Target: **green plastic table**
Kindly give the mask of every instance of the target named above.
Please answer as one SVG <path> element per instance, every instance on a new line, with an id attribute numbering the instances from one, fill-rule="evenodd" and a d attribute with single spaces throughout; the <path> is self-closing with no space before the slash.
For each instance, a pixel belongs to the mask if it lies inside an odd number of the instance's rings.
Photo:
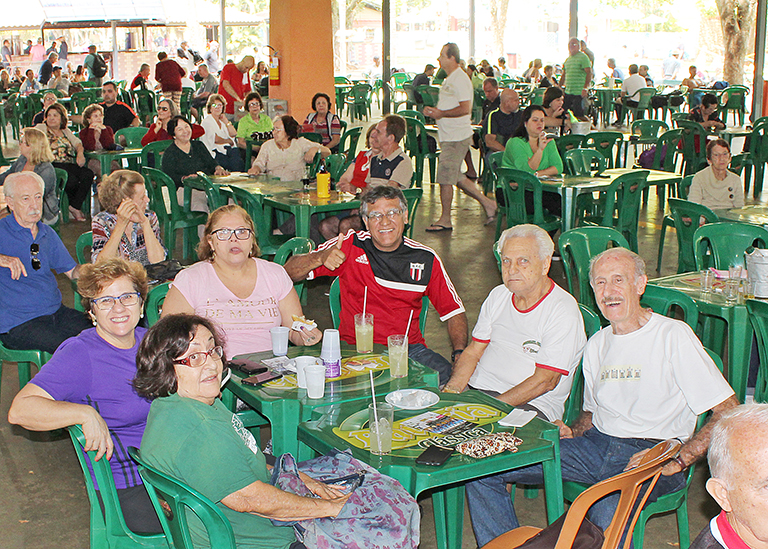
<path id="1" fill-rule="evenodd" d="M 726 221 L 757 225 L 763 227 L 768 227 L 768 206 L 758 205 L 750 205 L 739 208 L 729 209 L 723 209 L 713 210 L 721 221 Z"/>
<path id="2" fill-rule="evenodd" d="M 99 160 L 101 168 L 101 172 L 103 176 L 111 173 L 111 164 L 114 159 L 119 162 L 123 159 L 139 159 L 141 156 L 142 148 L 128 148 L 130 149 L 116 150 L 84 151 L 85 157 L 89 159 L 95 159 Z"/>
<path id="3" fill-rule="evenodd" d="M 286 186 L 291 185 L 291 190 L 273 193 L 264 197 L 264 204 L 274 209 L 286 212 L 295 216 L 296 226 L 295 235 L 299 237 L 310 238 L 310 217 L 316 213 L 330 213 L 359 208 L 361 201 L 351 194 L 331 190 L 329 198 L 319 198 L 317 194 L 316 185 L 312 185 L 309 190 L 304 190 L 302 182 L 281 182 Z"/>
<path id="4" fill-rule="evenodd" d="M 715 133 L 728 142 L 730 145 L 734 137 L 745 137 L 751 134 L 752 130 L 751 126 L 735 126 L 731 127 L 726 127 L 725 129 L 716 131 Z"/>
<path id="5" fill-rule="evenodd" d="M 704 295 L 700 290 L 699 273 L 694 272 L 653 279 L 650 284 L 677 289 L 693 298 L 696 302 L 700 314 L 720 318 L 727 323 L 727 361 L 724 355 L 721 334 L 705 333 L 701 335 L 703 345 L 716 351 L 727 363 L 727 373 L 726 377 L 740 402 L 744 402 L 748 375 L 753 335 L 753 329 L 745 305 L 741 299 L 735 305 L 727 305 L 722 291 L 723 281 L 716 280 L 714 284 L 715 291 Z"/>
<path id="6" fill-rule="evenodd" d="M 576 213 L 576 197 L 580 194 L 606 190 L 615 178 L 621 175 L 634 171 L 630 168 L 616 168 L 605 170 L 601 175 L 606 177 L 588 176 L 573 176 L 567 175 L 559 180 L 540 179 L 545 192 L 556 192 L 561 195 L 562 205 L 561 223 L 563 232 L 574 228 Z M 650 170 L 648 181 L 650 185 L 662 185 L 675 184 L 682 177 L 678 174 L 654 170 Z"/>
<path id="7" fill-rule="evenodd" d="M 272 428 L 272 440 L 275 455 L 290 453 L 302 460 L 311 457 L 311 449 L 299 444 L 296 435 L 298 423 L 310 419 L 311 410 L 322 406 L 363 399 L 367 401 L 371 400 L 370 378 L 367 369 L 354 377 L 326 381 L 325 396 L 321 399 L 308 399 L 306 389 L 299 389 L 295 383 L 295 375 L 286 375 L 281 387 L 268 386 L 254 387 L 242 384 L 239 372 L 233 370 L 233 375 L 225 387 L 242 400 L 269 420 Z M 391 378 L 388 369 L 374 370 L 374 383 L 377 394 L 382 396 L 396 390 L 406 388 L 438 387 L 438 373 L 410 359 L 409 364 L 409 376 L 401 378 Z M 299 356 L 319 356 L 322 344 L 309 347 L 289 347 L 288 356 L 292 358 Z M 258 362 L 258 361 L 274 357 L 270 351 L 237 356 Z M 342 342 L 342 359 L 357 356 L 354 347 Z M 374 345 L 374 352 L 382 355 L 386 350 L 386 346 Z"/>
<path id="8" fill-rule="evenodd" d="M 298 432 L 299 440 L 323 454 L 335 448 L 351 450 L 353 456 L 399 481 L 408 492 L 415 497 L 427 490 L 432 490 L 437 543 L 439 549 L 453 549 L 462 547 L 464 507 L 464 483 L 469 480 L 534 464 L 541 463 L 543 467 L 547 515 L 550 523 L 563 514 L 563 500 L 558 427 L 536 418 L 514 433 L 524 441 L 515 453 L 505 452 L 481 460 L 455 453 L 440 467 L 417 465 L 414 460 L 433 440 L 438 441 L 441 437 L 425 431 L 397 427 L 398 420 L 418 415 L 426 410 L 396 410 L 392 454 L 385 456 L 372 455 L 367 448 L 367 435 L 368 400 L 360 400 L 318 408 L 312 413 L 312 420 L 301 423 Z M 426 409 L 435 411 L 450 405 L 449 415 L 479 424 L 464 434 L 453 436 L 452 446 L 462 439 L 475 438 L 491 432 L 515 430 L 499 426 L 497 422 L 512 410 L 511 406 L 473 389 L 460 394 L 441 393 L 436 389 L 428 389 L 440 397 L 440 402 Z M 376 400 L 383 401 L 383 394 Z"/>

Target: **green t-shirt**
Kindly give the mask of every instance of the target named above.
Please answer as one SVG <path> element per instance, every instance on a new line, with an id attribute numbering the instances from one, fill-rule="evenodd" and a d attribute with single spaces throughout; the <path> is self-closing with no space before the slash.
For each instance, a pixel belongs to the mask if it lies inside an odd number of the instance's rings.
<path id="1" fill-rule="evenodd" d="M 253 132 L 257 132 L 262 133 L 271 131 L 273 128 L 272 120 L 264 113 L 260 113 L 258 122 L 253 121 L 252 117 L 248 114 L 241 119 L 238 124 L 236 137 L 246 139 L 250 138 Z"/>
<path id="2" fill-rule="evenodd" d="M 214 502 L 231 522 L 238 549 L 285 549 L 296 540 L 293 529 L 289 527 L 275 527 L 268 519 L 247 513 L 237 512 L 220 503 L 222 499 L 258 480 L 268 484 L 270 479 L 264 456 L 251 433 L 244 428 L 241 421 L 217 400 L 211 406 L 199 401 L 174 394 L 168 397 L 156 399 L 151 406 L 141 445 L 141 453 L 146 461 L 161 471 L 184 482 Z M 210 547 L 203 524 L 189 511 L 188 518 L 193 542 L 196 547 Z"/>
<path id="3" fill-rule="evenodd" d="M 552 166 L 556 167 L 559 173 L 563 173 L 563 163 L 554 140 L 550 141 L 543 151 L 541 161 L 537 170 L 532 169 L 528 164 L 528 160 L 533 156 L 533 152 L 528 142 L 520 137 L 516 137 L 507 141 L 502 162 L 502 167 L 512 168 L 530 173 L 542 170 Z"/>
<path id="4" fill-rule="evenodd" d="M 579 52 L 574 55 L 569 56 L 565 61 L 563 65 L 565 72 L 565 93 L 572 95 L 580 95 L 585 86 L 586 78 L 585 69 L 591 69 L 591 63 L 588 56 L 584 52 Z"/>

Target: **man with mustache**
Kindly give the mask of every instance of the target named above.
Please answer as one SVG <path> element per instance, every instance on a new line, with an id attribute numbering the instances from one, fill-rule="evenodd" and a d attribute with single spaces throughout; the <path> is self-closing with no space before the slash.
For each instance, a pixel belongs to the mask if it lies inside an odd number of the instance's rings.
<path id="1" fill-rule="evenodd" d="M 660 441 L 676 438 L 684 442 L 678 457 L 666 464 L 649 500 L 653 501 L 659 496 L 685 487 L 685 469 L 706 454 L 712 429 L 723 413 L 739 404 L 732 390 L 691 329 L 687 324 L 652 312 L 639 304 L 647 282 L 644 261 L 640 256 L 624 248 L 612 248 L 593 258 L 590 264 L 590 280 L 600 312 L 611 323 L 588 340 L 583 357 L 584 393 L 582 414 L 570 428 L 559 421 L 562 480 L 593 484 L 638 465 L 646 451 Z M 541 465 L 536 465 L 468 483 L 466 488 L 475 535 L 480 546 L 519 525 L 506 487 L 507 483 L 538 484 L 542 482 Z M 609 525 L 618 503 L 618 493 L 599 500 L 590 510 L 589 519 L 603 530 Z M 694 435 L 697 416 L 708 411 L 713 413 L 707 424 Z"/>
<path id="2" fill-rule="evenodd" d="M 84 314 L 61 304 L 62 297 L 53 271 L 64 274 L 72 280 L 78 277 L 79 268 L 54 230 L 41 222 L 44 180 L 33 172 L 23 171 L 7 176 L 3 187 L 8 207 L 12 214 L 0 219 L 0 340 L 8 349 L 37 349 L 53 353 L 63 341 L 78 334 L 91 326 Z"/>

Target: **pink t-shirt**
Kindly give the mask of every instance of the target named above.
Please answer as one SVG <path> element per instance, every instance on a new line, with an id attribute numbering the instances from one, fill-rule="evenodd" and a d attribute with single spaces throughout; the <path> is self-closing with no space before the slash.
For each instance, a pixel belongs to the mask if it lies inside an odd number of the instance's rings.
<path id="1" fill-rule="evenodd" d="M 242 354 L 270 350 L 271 346 L 270 328 L 282 325 L 282 320 L 278 305 L 280 301 L 286 297 L 293 288 L 292 281 L 282 266 L 261 259 L 253 258 L 257 265 L 257 281 L 252 294 L 247 299 L 241 299 L 231 292 L 221 281 L 216 274 L 212 264 L 208 261 L 201 261 L 179 273 L 173 283 L 198 315 L 211 319 L 221 326 L 227 336 L 226 354 L 229 358 Z"/>

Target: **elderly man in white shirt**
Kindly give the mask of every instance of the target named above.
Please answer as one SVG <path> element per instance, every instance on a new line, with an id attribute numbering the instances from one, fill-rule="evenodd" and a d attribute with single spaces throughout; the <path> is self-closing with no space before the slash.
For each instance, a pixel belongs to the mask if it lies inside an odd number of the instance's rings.
<path id="1" fill-rule="evenodd" d="M 645 78 L 639 74 L 639 67 L 635 63 L 629 66 L 630 76 L 622 82 L 620 97 L 616 99 L 616 108 L 617 120 L 613 125 L 619 127 L 623 124 L 625 112 L 625 107 L 637 107 L 639 103 L 639 90 L 648 87 Z"/>

